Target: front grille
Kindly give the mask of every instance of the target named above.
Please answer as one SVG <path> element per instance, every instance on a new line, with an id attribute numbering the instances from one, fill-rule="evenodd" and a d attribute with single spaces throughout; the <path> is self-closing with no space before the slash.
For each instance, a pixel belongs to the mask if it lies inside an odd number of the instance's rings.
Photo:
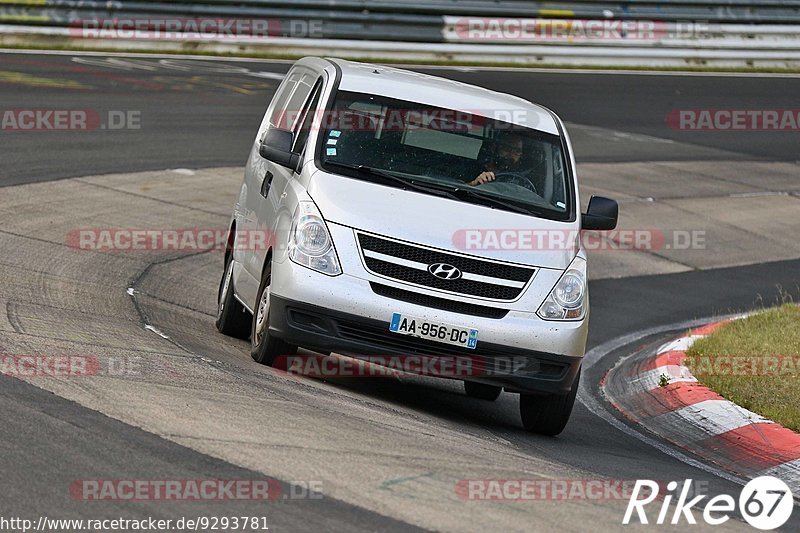
<path id="1" fill-rule="evenodd" d="M 370 285 L 374 293 L 379 295 L 397 300 L 419 305 L 426 307 L 468 315 L 496 319 L 504 318 L 508 314 L 508 310 L 466 303 L 435 297 L 371 282 Z"/>
<path id="2" fill-rule="evenodd" d="M 467 257 L 434 250 L 360 233 L 358 233 L 358 240 L 364 255 L 365 266 L 370 271 L 376 274 L 408 283 L 461 294 L 496 300 L 513 300 L 518 297 L 535 272 L 534 268 L 524 267 Z M 446 263 L 454 266 L 464 273 L 492 278 L 497 281 L 466 279 L 447 280 L 435 277 L 426 270 L 427 266 L 438 263 Z M 411 261 L 426 268 L 415 268 L 401 263 Z M 368 256 L 368 252 L 375 252 L 389 257 L 377 258 Z M 508 286 L 505 282 L 517 286 Z"/>
<path id="3" fill-rule="evenodd" d="M 522 282 L 527 282 L 533 273 L 534 269 L 467 257 L 428 249 L 399 242 L 380 238 L 368 234 L 358 233 L 359 241 L 363 249 L 370 250 L 412 261 L 428 264 L 443 262 L 452 264 L 462 270 L 486 276 Z"/>

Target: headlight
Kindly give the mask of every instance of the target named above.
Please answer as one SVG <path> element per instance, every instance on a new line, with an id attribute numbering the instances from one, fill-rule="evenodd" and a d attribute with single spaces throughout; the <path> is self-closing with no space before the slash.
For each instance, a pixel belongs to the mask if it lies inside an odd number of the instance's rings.
<path id="1" fill-rule="evenodd" d="M 327 227 L 315 205 L 311 202 L 300 202 L 294 215 L 289 244 L 289 258 L 296 263 L 325 274 L 333 276 L 341 274 L 341 268 Z"/>
<path id="2" fill-rule="evenodd" d="M 578 320 L 584 317 L 587 290 L 586 277 L 586 261 L 581 257 L 576 257 L 538 310 L 537 315 L 546 320 Z"/>

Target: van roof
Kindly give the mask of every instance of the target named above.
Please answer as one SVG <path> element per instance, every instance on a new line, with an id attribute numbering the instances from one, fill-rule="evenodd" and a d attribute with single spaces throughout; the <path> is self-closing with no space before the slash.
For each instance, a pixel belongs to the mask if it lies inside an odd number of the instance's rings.
<path id="1" fill-rule="evenodd" d="M 327 58 L 341 69 L 342 77 L 339 88 L 342 90 L 372 94 L 480 115 L 553 134 L 560 135 L 552 113 L 545 108 L 518 97 L 439 77 L 385 66 L 354 62 L 335 58 Z"/>

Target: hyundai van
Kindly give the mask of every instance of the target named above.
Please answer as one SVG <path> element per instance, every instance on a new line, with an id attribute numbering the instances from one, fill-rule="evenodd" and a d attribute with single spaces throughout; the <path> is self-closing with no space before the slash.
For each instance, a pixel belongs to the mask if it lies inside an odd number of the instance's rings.
<path id="1" fill-rule="evenodd" d="M 589 314 L 586 253 L 581 244 L 581 230 L 612 230 L 617 224 L 618 206 L 613 200 L 595 196 L 581 215 L 575 158 L 565 125 L 552 111 L 517 97 L 429 75 L 382 66 L 311 57 L 297 61 L 284 78 L 267 109 L 254 140 L 232 216 L 218 300 L 217 328 L 224 334 L 250 339 L 253 359 L 268 366 L 302 348 L 374 361 L 378 358 L 420 358 L 436 362 L 456 360 L 458 372 L 439 376 L 462 380 L 468 396 L 493 401 L 504 391 L 520 395 L 520 415 L 526 431 L 555 436 L 565 428 L 574 404 L 586 345 Z M 268 235 L 263 246 L 241 245 L 254 231 Z"/>

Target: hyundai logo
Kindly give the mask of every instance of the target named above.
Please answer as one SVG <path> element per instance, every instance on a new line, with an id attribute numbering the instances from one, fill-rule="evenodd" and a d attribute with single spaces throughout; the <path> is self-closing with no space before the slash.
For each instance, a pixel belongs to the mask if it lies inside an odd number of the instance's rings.
<path id="1" fill-rule="evenodd" d="M 452 265 L 444 263 L 438 263 L 434 264 L 431 264 L 428 268 L 429 273 L 438 278 L 448 280 L 456 280 L 462 278 L 462 272 L 456 267 Z"/>

